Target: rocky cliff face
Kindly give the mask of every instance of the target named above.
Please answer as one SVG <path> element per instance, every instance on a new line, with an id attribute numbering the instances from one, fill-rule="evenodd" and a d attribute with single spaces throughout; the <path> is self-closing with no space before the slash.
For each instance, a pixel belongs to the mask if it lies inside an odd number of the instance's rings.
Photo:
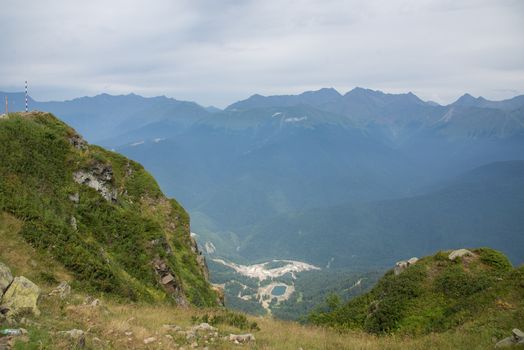
<path id="1" fill-rule="evenodd" d="M 207 280 L 208 274 L 205 262 L 189 232 L 189 216 L 175 200 L 166 198 L 160 190 L 155 180 L 138 164 L 120 155 L 87 143 L 73 130 L 50 114 L 38 112 L 12 114 L 0 121 L 0 211 L 25 219 L 21 234 L 33 247 L 46 251 L 67 268 L 84 288 L 116 294 L 136 300 L 157 300 L 170 299 L 178 304 L 215 305 L 218 298 Z"/>

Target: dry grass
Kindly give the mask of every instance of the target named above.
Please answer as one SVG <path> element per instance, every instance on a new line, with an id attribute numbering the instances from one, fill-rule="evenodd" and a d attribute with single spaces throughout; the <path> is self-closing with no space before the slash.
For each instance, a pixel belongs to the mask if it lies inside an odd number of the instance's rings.
<path id="1" fill-rule="evenodd" d="M 166 305 L 149 305 L 123 304 L 108 300 L 102 300 L 101 306 L 95 307 L 83 305 L 84 295 L 77 294 L 64 301 L 54 297 L 43 297 L 40 306 L 43 315 L 34 321 L 39 323 L 38 330 L 47 334 L 58 334 L 57 332 L 75 328 L 87 331 L 87 348 L 98 349 L 178 349 L 182 347 L 190 349 L 190 345 L 194 340 L 187 341 L 185 336 L 162 326 L 167 325 L 177 325 L 185 329 L 192 327 L 192 317 L 215 311 L 202 309 L 182 308 Z M 247 345 L 235 345 L 222 338 L 232 333 L 239 334 L 247 332 L 227 325 L 218 325 L 219 337 L 212 341 L 210 337 L 198 339 L 198 348 L 221 349 L 280 349 L 285 350 L 334 349 L 360 349 L 364 350 L 387 349 L 395 350 L 458 349 L 492 349 L 494 340 L 484 330 L 473 327 L 460 329 L 454 332 L 435 334 L 414 338 L 397 336 L 375 336 L 360 332 L 339 332 L 329 329 L 301 325 L 297 323 L 276 320 L 266 317 L 252 317 L 258 324 L 261 330 L 253 332 L 257 341 Z M 49 349 L 70 349 L 73 343 L 59 336 L 52 336 L 47 339 Z M 157 341 L 146 345 L 143 340 L 150 337 L 155 337 Z"/>

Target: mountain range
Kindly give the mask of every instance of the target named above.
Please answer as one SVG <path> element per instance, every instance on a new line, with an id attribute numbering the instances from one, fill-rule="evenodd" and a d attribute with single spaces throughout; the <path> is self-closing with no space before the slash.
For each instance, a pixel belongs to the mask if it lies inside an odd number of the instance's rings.
<path id="1" fill-rule="evenodd" d="M 360 265 L 387 266 L 415 251 L 432 252 L 436 247 L 449 248 L 455 245 L 489 245 L 502 250 L 516 263 L 524 262 L 520 238 L 524 225 L 517 212 L 522 198 L 521 163 L 524 159 L 524 95 L 501 101 L 491 101 L 465 94 L 455 102 L 445 106 L 422 100 L 412 93 L 390 94 L 363 88 L 356 88 L 344 94 L 327 88 L 295 95 L 273 96 L 254 95 L 220 110 L 205 108 L 197 104 L 164 97 L 145 98 L 136 95 L 114 96 L 105 94 L 59 102 L 39 102 L 30 100 L 30 107 L 52 112 L 78 130 L 90 141 L 114 149 L 140 162 L 155 175 L 164 191 L 182 202 L 193 218 L 192 227 L 201 243 L 210 242 L 218 248 L 213 254 L 244 262 L 257 262 L 269 257 L 285 259 L 293 257 L 324 265 L 333 258 L 337 267 L 353 266 L 356 259 Z M 11 107 L 20 109 L 23 105 L 23 94 L 10 94 Z M 473 185 L 468 180 L 484 172 L 489 173 L 484 182 Z M 384 243 L 377 248 L 377 239 Z"/>

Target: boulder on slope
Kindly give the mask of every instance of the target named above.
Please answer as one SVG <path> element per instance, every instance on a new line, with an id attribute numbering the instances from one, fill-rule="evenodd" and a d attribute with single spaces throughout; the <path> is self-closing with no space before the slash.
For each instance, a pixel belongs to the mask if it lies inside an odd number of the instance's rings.
<path id="1" fill-rule="evenodd" d="M 2 299 L 2 306 L 8 309 L 7 312 L 7 316 L 11 317 L 24 312 L 29 312 L 38 316 L 40 313 L 37 304 L 40 294 L 40 288 L 35 284 L 23 276 L 13 278 L 13 281 L 5 293 Z"/>

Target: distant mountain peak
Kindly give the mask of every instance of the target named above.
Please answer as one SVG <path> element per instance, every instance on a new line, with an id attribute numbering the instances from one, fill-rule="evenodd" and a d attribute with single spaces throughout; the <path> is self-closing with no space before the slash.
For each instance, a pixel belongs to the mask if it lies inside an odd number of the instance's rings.
<path id="1" fill-rule="evenodd" d="M 297 95 L 280 95 L 264 96 L 259 94 L 255 94 L 244 100 L 234 103 L 226 108 L 226 110 L 244 110 L 252 108 L 271 107 L 285 107 L 301 105 L 305 105 L 318 106 L 333 101 L 343 96 L 338 91 L 333 88 L 320 88 L 322 89 L 311 91 L 307 91 Z"/>
<path id="2" fill-rule="evenodd" d="M 301 96 L 308 95 L 318 95 L 327 96 L 338 97 L 342 96 L 337 90 L 331 87 L 329 88 L 322 88 L 318 90 L 309 91 L 303 92 L 305 93 L 300 94 Z"/>
<path id="3" fill-rule="evenodd" d="M 346 93 L 345 96 L 352 95 L 357 95 L 376 94 L 382 94 L 384 93 L 378 90 L 374 90 L 360 87 L 356 87 Z"/>
<path id="4" fill-rule="evenodd" d="M 219 108 L 212 105 L 209 105 L 211 106 L 204 107 L 207 112 L 212 113 L 218 113 L 222 111 L 223 110 Z"/>
<path id="5" fill-rule="evenodd" d="M 379 90 L 375 90 L 364 88 L 359 87 L 355 87 L 355 88 L 346 93 L 343 97 L 352 98 L 357 98 L 362 99 L 371 98 L 377 100 L 389 101 L 393 99 L 397 101 L 402 100 L 414 103 L 421 104 L 425 104 L 422 100 L 412 92 L 396 94 L 389 93 L 385 93 Z"/>
<path id="6" fill-rule="evenodd" d="M 436 107 L 441 105 L 439 103 L 432 100 L 429 100 L 425 101 L 426 104 L 430 106 L 433 106 Z"/>
<path id="7" fill-rule="evenodd" d="M 475 98 L 475 97 L 468 93 L 465 93 L 453 103 L 453 105 L 464 106 L 472 106 L 476 104 L 480 101 L 484 100 L 483 98 L 479 97 L 480 98 Z"/>

